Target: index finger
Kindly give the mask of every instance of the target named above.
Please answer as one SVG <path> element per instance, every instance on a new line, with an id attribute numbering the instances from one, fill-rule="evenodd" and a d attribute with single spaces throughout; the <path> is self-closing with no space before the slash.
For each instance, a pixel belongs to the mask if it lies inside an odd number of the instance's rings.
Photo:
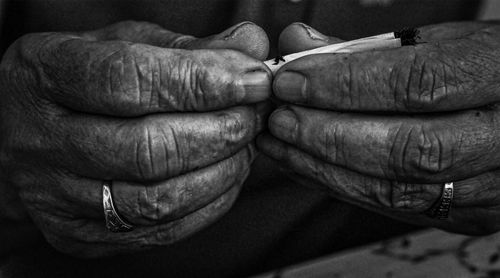
<path id="1" fill-rule="evenodd" d="M 500 94 L 496 88 L 498 72 L 497 68 L 500 44 L 499 27 L 489 27 L 462 38 L 402 47 L 394 50 L 377 51 L 352 54 L 332 54 L 311 55 L 292 62 L 284 66 L 277 74 L 273 85 L 276 96 L 285 101 L 308 106 L 333 110 L 362 111 L 434 112 L 439 111 L 450 111 L 483 106 L 500 100 Z"/>
<path id="2" fill-rule="evenodd" d="M 84 112 L 117 116 L 135 116 L 161 112 L 184 111 L 211 111 L 244 104 L 259 102 L 267 99 L 270 93 L 270 73 L 266 66 L 258 60 L 237 51 L 229 50 L 195 50 L 167 49 L 144 44 L 121 41 L 91 41 L 72 35 L 60 34 L 26 36 L 19 44 L 19 53 L 22 60 L 28 61 L 29 72 L 40 80 L 41 94 L 44 98 L 71 109 Z M 45 41 L 35 52 L 32 45 L 39 45 L 41 41 Z"/>

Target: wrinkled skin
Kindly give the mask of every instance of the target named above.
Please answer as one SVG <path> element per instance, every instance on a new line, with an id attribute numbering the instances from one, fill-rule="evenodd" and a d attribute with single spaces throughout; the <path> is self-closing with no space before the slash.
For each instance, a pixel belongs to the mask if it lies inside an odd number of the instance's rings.
<path id="1" fill-rule="evenodd" d="M 255 154 L 252 142 L 264 126 L 267 107 L 261 103 L 271 94 L 271 74 L 261 61 L 267 56 L 269 43 L 266 35 L 260 28 L 248 22 L 237 25 L 217 35 L 200 39 L 167 31 L 156 25 L 143 22 L 122 22 L 100 30 L 81 33 L 43 33 L 26 35 L 14 43 L 3 57 L 0 68 L 0 213 L 2 217 L 19 220 L 30 217 L 53 246 L 62 251 L 76 256 L 95 257 L 165 245 L 186 237 L 214 222 L 231 207 L 248 173 Z M 126 233 L 111 233 L 105 228 L 101 193 L 103 180 L 113 180 L 112 192 L 117 212 L 136 228 Z"/>
<path id="2" fill-rule="evenodd" d="M 421 44 L 390 50 L 338 55 L 325 54 L 308 56 L 286 64 L 276 75 L 273 82 L 273 92 L 277 99 L 288 104 L 272 113 L 269 120 L 270 133 L 260 136 L 257 141 L 260 150 L 283 164 L 304 179 L 326 187 L 336 197 L 380 213 L 415 224 L 434 226 L 452 231 L 471 234 L 485 234 L 495 232 L 500 229 L 500 125 L 500 76 L 500 25 L 482 22 L 464 22 L 435 25 L 421 28 Z M 297 23 L 286 28 L 280 36 L 280 49 L 285 54 L 338 42 L 337 38 L 324 36 L 310 27 Z M 424 214 L 439 199 L 444 182 L 454 181 L 455 189 L 451 212 L 447 220 L 432 219 Z"/>

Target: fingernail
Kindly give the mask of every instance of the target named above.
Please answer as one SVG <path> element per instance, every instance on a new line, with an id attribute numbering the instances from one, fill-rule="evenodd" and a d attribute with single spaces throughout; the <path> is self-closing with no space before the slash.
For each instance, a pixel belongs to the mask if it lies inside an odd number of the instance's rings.
<path id="1" fill-rule="evenodd" d="M 291 102 L 303 102 L 307 100 L 307 79 L 301 74 L 296 72 L 286 71 L 276 76 L 275 87 L 275 94 L 279 99 Z"/>
<path id="2" fill-rule="evenodd" d="M 301 24 L 301 25 L 305 30 L 310 38 L 313 40 L 319 40 L 324 42 L 328 42 L 328 36 L 326 36 L 315 29 L 305 24 Z"/>
<path id="3" fill-rule="evenodd" d="M 268 73 L 264 71 L 252 71 L 254 72 L 249 72 L 244 75 L 241 80 L 241 83 L 244 89 L 244 96 L 242 102 L 245 103 L 253 103 L 263 101 L 268 99 L 271 93 L 271 81 L 270 77 Z"/>
<path id="4" fill-rule="evenodd" d="M 252 22 L 246 21 L 238 24 L 227 29 L 220 34 L 221 37 L 222 35 L 222 39 L 225 40 L 233 39 L 238 33 L 240 29 L 242 29 L 241 27 L 248 25 L 254 25 Z"/>
<path id="5" fill-rule="evenodd" d="M 295 142 L 297 135 L 298 125 L 298 121 L 295 113 L 287 108 L 282 109 L 278 109 L 270 116 L 269 123 L 269 129 L 273 135 L 279 138 L 291 143 Z"/>

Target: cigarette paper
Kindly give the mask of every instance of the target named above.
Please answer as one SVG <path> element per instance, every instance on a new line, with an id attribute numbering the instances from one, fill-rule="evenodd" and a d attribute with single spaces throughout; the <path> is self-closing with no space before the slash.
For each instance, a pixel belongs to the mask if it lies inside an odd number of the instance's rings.
<path id="1" fill-rule="evenodd" d="M 325 46 L 313 49 L 287 55 L 283 57 L 279 60 L 274 59 L 263 62 L 269 67 L 274 75 L 281 67 L 287 63 L 302 57 L 314 54 L 322 54 L 329 53 L 334 54 L 347 53 L 351 53 L 374 50 L 378 50 L 401 47 L 402 46 L 400 38 L 386 39 L 374 39 L 373 37 L 368 39 L 363 39 L 335 44 Z"/>
<path id="2" fill-rule="evenodd" d="M 416 44 L 416 40 L 419 39 L 419 30 L 415 28 L 404 28 L 399 31 L 381 34 L 331 45 L 330 45 L 287 55 L 283 57 L 280 56 L 275 59 L 266 61 L 264 62 L 271 70 L 273 74 L 284 65 L 289 62 L 308 55 L 326 53 L 352 53 L 364 51 L 377 50 L 400 47 L 404 45 L 412 45 Z"/>

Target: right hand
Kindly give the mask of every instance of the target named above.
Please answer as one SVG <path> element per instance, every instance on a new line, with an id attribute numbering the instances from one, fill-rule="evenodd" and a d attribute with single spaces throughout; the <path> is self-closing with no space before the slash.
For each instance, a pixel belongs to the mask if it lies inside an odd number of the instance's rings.
<path id="1" fill-rule="evenodd" d="M 266 100 L 270 96 L 271 74 L 261 60 L 267 56 L 269 42 L 263 30 L 251 23 L 242 23 L 217 35 L 201 39 L 174 33 L 150 23 L 122 22 L 100 30 L 81 33 L 43 33 L 26 35 L 14 43 L 4 55 L 0 69 L 0 215 L 12 219 L 21 219 L 29 215 L 50 243 L 59 250 L 76 256 L 95 257 L 173 243 L 212 223 L 227 211 L 234 201 L 249 171 L 254 155 L 252 140 L 264 128 L 266 104 L 255 104 Z M 118 214 L 136 226 L 132 232 L 112 233 L 105 228 L 101 194 L 103 180 L 113 180 L 112 194 Z"/>

